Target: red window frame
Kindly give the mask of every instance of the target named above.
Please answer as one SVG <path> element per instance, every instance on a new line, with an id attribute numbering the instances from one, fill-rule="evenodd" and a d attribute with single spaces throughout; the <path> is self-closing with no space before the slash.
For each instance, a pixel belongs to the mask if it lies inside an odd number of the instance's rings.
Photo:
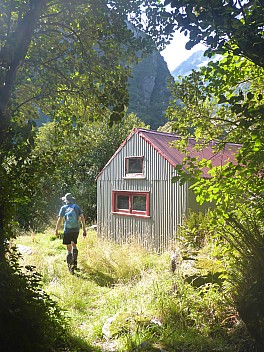
<path id="1" fill-rule="evenodd" d="M 115 214 L 119 214 L 131 216 L 146 217 L 150 217 L 150 201 L 149 203 L 150 197 L 149 192 L 141 191 L 119 191 L 114 190 L 113 192 L 112 190 L 112 213 Z M 146 210 L 144 211 L 137 210 L 133 209 L 133 196 L 145 196 L 146 198 Z M 117 197 L 120 196 L 124 196 L 128 197 L 128 208 L 122 209 L 117 207 Z"/>
<path id="2" fill-rule="evenodd" d="M 131 156 L 129 157 L 125 157 L 125 177 L 133 177 L 144 176 L 144 157 L 142 156 Z M 129 160 L 131 160 L 132 159 L 139 159 L 141 160 L 142 168 L 142 172 L 133 173 L 129 173 L 128 170 L 128 166 Z"/>

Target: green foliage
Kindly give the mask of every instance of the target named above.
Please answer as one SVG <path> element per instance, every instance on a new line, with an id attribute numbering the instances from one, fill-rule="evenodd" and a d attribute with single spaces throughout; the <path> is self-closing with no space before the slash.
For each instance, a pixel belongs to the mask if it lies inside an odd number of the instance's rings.
<path id="1" fill-rule="evenodd" d="M 202 137 L 207 140 L 209 134 L 209 137 L 222 135 L 223 131 L 216 125 L 212 126 L 208 126 L 208 121 L 212 120 L 215 114 L 215 108 L 216 104 L 215 99 L 210 99 L 203 86 L 202 77 L 200 73 L 193 71 L 190 75 L 175 82 L 171 82 L 172 98 L 167 113 L 168 116 L 171 121 L 173 130 L 182 136 L 190 135 L 195 133 L 198 138 Z"/>
<path id="2" fill-rule="evenodd" d="M 188 170 L 188 179 L 192 179 L 192 174 L 198 181 L 194 187 L 200 202 L 207 200 L 214 201 L 225 209 L 235 208 L 238 202 L 252 204 L 252 197 L 257 198 L 261 193 L 263 185 L 262 176 L 257 172 L 262 168 L 263 156 L 260 151 L 263 144 L 262 112 L 263 108 L 262 92 L 263 88 L 263 69 L 256 66 L 244 58 L 239 58 L 230 54 L 223 57 L 221 61 L 216 63 L 212 62 L 205 68 L 177 82 L 173 88 L 175 99 L 168 113 L 171 115 L 175 129 L 180 133 L 186 133 L 186 124 L 197 139 L 207 141 L 215 139 L 219 140 L 218 147 L 221 151 L 225 147 L 225 143 L 229 141 L 242 143 L 237 158 L 237 164 L 233 165 L 229 163 L 222 167 L 211 170 L 212 180 L 199 180 L 199 171 L 203 166 L 186 159 L 185 164 Z M 209 102 L 208 113 L 204 114 L 204 104 Z M 186 176 L 179 170 L 180 177 L 183 182 Z M 187 89 L 188 95 L 182 93 Z M 182 104 L 174 104 L 180 100 Z"/>
<path id="3" fill-rule="evenodd" d="M 56 307 L 40 289 L 38 275 L 23 276 L 15 261 L 6 262 L 4 244 L 7 238 L 14 237 L 14 218 L 23 217 L 24 224 L 29 225 L 28 212 L 20 212 L 23 205 L 27 204 L 47 175 L 53 173 L 52 154 L 47 154 L 45 161 L 42 155 L 30 154 L 35 139 L 32 122 L 39 114 L 39 110 L 52 117 L 57 116 L 66 123 L 74 122 L 87 111 L 99 107 L 93 117 L 100 115 L 101 108 L 108 108 L 110 112 L 110 124 L 120 120 L 124 113 L 128 100 L 126 86 L 131 64 L 137 61 L 137 54 L 153 47 L 153 42 L 146 37 L 136 36 L 127 26 L 127 19 L 136 24 L 141 22 L 142 8 L 142 1 L 127 2 L 122 0 L 112 1 L 85 1 L 50 1 L 46 0 L 32 1 L 21 0 L 15 1 L 3 0 L 0 4 L 0 163 L 0 188 L 1 194 L 0 237 L 1 293 L 1 329 L 3 333 L 2 346 L 6 350 L 16 350 L 18 344 L 21 351 L 38 350 L 47 352 L 61 333 L 60 327 L 61 319 Z M 48 201 L 48 193 L 52 188 L 52 181 L 42 194 L 38 194 L 38 200 L 44 203 Z M 37 211 L 38 218 L 45 220 L 41 206 Z M 154 0 L 149 2 L 157 9 Z M 68 182 L 61 187 L 69 187 Z M 16 339 L 11 331 L 17 334 Z"/>
<path id="4" fill-rule="evenodd" d="M 26 117 L 32 115 L 40 106 L 45 113 L 54 111 L 60 108 L 62 101 L 66 107 L 69 99 L 73 96 L 79 97 L 82 101 L 84 107 L 91 98 L 97 99 L 97 103 L 113 108 L 113 113 L 121 112 L 121 108 L 126 102 L 125 86 L 130 63 L 137 60 L 136 50 L 146 50 L 147 38 L 137 38 L 125 23 L 129 12 L 138 10 L 138 3 L 124 5 L 122 1 L 114 1 L 111 6 L 117 9 L 113 12 L 105 1 L 99 2 L 95 7 L 93 3 L 78 1 L 74 3 L 61 1 L 54 3 L 42 0 L 35 8 L 29 1 L 28 7 L 23 3 L 9 4 L 2 6 L 1 29 L 3 34 L 0 57 L 2 65 L 5 69 L 2 73 L 1 88 L 7 95 L 13 86 L 4 87 L 5 78 L 14 75 L 12 85 L 16 84 L 16 95 L 11 97 L 5 102 L 6 106 L 12 106 L 12 110 Z M 16 65 L 8 66 L 14 57 L 16 64 L 22 63 L 15 77 Z M 16 51 L 16 47 L 20 45 L 22 48 L 21 52 Z M 20 30 L 24 38 L 19 35 Z"/>
<path id="5" fill-rule="evenodd" d="M 25 271 L 24 273 L 18 263 L 18 253 L 11 247 L 7 247 L 6 256 L 7 262 L 1 262 L 1 292 L 0 296 L 1 324 L 1 331 L 4 332 L 1 341 L 2 347 L 6 351 L 16 351 L 19 342 L 21 351 L 37 350 L 40 351 L 51 351 L 54 346 L 67 346 L 66 338 L 68 334 L 67 320 L 56 302 L 51 299 L 42 289 L 41 277 L 31 265 L 25 266 Z"/>
<path id="6" fill-rule="evenodd" d="M 4 243 L 6 239 L 14 237 L 14 227 L 17 220 L 25 226 L 40 226 L 46 221 L 51 212 L 49 206 L 51 193 L 56 197 L 72 184 L 74 177 L 65 166 L 76 167 L 76 162 L 67 159 L 61 160 L 59 147 L 62 143 L 56 145 L 53 151 L 47 150 L 39 154 L 32 150 L 34 143 L 34 125 L 30 122 L 38 118 L 40 109 L 45 115 L 61 120 L 65 127 L 64 133 L 58 134 L 62 142 L 67 134 L 67 128 L 77 136 L 77 129 L 72 129 L 79 116 L 89 115 L 93 120 L 100 116 L 100 112 L 107 108 L 109 117 L 107 123 L 113 124 L 122 118 L 128 101 L 126 86 L 131 66 L 148 50 L 152 51 L 154 43 L 146 37 L 136 35 L 127 25 L 128 15 L 130 21 L 136 24 L 141 22 L 142 1 L 127 2 L 122 0 L 109 1 L 51 1 L 47 0 L 31 1 L 20 0 L 16 1 L 3 0 L 0 5 L 0 165 L 0 189 L 1 193 L 0 208 L 0 263 L 9 274 L 9 268 L 15 276 L 16 272 L 6 264 Z M 34 303 L 30 311 L 29 304 L 22 308 L 29 314 L 25 317 L 25 324 L 33 334 L 39 335 L 39 346 L 48 336 L 50 331 L 45 331 L 44 321 L 34 330 L 34 322 L 38 309 Z M 22 301 L 27 299 L 28 291 L 34 296 L 34 291 L 41 301 L 48 298 L 44 296 L 40 296 L 35 275 L 30 286 L 30 280 L 26 281 L 20 293 Z M 53 162 L 59 160 L 67 171 L 67 183 L 63 182 L 58 190 L 52 180 L 61 181 L 54 170 L 54 166 L 61 166 Z M 23 319 L 10 320 L 9 331 L 13 323 L 15 331 L 23 333 Z M 41 350 L 42 346 L 32 348 L 27 345 L 28 335 L 20 335 L 20 343 L 25 350 Z M 7 299 L 4 312 L 12 312 L 12 302 Z M 15 280 L 12 287 L 14 292 L 19 292 L 20 282 Z M 98 169 L 94 167 L 87 182 L 91 185 L 91 180 Z M 88 204 L 94 203 L 94 186 L 90 189 L 92 201 Z M 35 222 L 30 220 L 28 205 L 32 206 L 30 216 L 35 218 Z M 96 214 L 92 208 L 90 219 Z M 14 268 L 20 277 L 19 267 Z M 56 332 L 55 326 L 51 323 L 51 327 Z M 90 136 L 86 142 L 92 142 Z M 13 338 L 12 343 L 18 341 Z M 94 151 L 93 160 L 96 156 Z"/>
<path id="7" fill-rule="evenodd" d="M 218 227 L 224 229 L 223 236 L 229 245 L 226 252 L 226 256 L 235 256 L 237 260 L 232 262 L 229 272 L 236 272 L 229 279 L 238 291 L 236 304 L 241 315 L 249 330 L 258 342 L 261 350 L 263 338 L 261 334 L 263 330 L 262 313 L 256 319 L 247 312 L 256 312 L 255 301 L 261 307 L 262 303 L 258 298 L 263 294 L 262 279 L 262 262 L 263 253 L 259 253 L 258 246 L 262 247 L 263 207 L 262 191 L 263 187 L 263 177 L 259 171 L 263 166 L 263 156 L 260 151 L 263 145 L 263 68 L 257 66 L 246 59 L 229 54 L 216 63 L 210 62 L 208 66 L 176 83 L 173 89 L 175 100 L 170 111 L 174 126 L 179 131 L 189 129 L 186 135 L 193 133 L 197 139 L 204 142 L 214 139 L 219 141 L 218 146 L 220 151 L 226 147 L 226 142 L 236 142 L 241 144 L 235 163 L 229 163 L 217 168 L 211 168 L 210 172 L 211 178 L 203 179 L 199 177 L 204 164 L 188 158 L 178 168 L 178 178 L 181 182 L 192 181 L 192 188 L 195 192 L 200 203 L 207 201 L 213 202 L 217 205 L 218 221 Z M 251 262 L 251 257 L 256 259 L 255 266 Z M 183 94 L 185 87 L 188 92 L 188 97 Z M 248 276 L 254 278 L 252 282 L 247 281 Z M 181 101 L 180 105 L 176 108 L 177 99 Z M 239 257 L 245 265 L 240 265 Z M 209 106 L 208 113 L 203 113 Z"/>
<path id="8" fill-rule="evenodd" d="M 184 220 L 183 224 L 179 230 L 179 234 L 176 236 L 183 239 L 185 248 L 189 248 L 188 247 L 199 250 L 204 246 L 207 240 L 209 240 L 212 235 L 212 231 L 209 226 L 210 222 L 210 212 L 205 215 L 200 212 L 198 214 L 193 212 L 189 212 L 188 216 Z"/>
<path id="9" fill-rule="evenodd" d="M 249 209 L 246 205 L 242 205 L 235 211 L 229 213 L 221 232 L 222 237 L 231 245 L 232 251 L 232 264 L 229 270 L 229 279 L 235 287 L 235 298 L 239 313 L 251 334 L 258 342 L 260 350 L 263 349 L 263 320 L 264 322 L 263 279 L 264 259 L 263 226 L 262 215 L 256 213 L 255 208 Z"/>
<path id="10" fill-rule="evenodd" d="M 142 1 L 127 2 L 122 0 L 112 1 L 87 2 L 79 1 L 70 2 L 60 1 L 53 2 L 44 0 L 36 1 L 3 1 L 0 6 L 1 11 L 0 26 L 0 48 L 0 132 L 1 194 L 5 192 L 6 200 L 2 199 L 1 208 L 8 208 L 8 214 L 15 210 L 13 205 L 27 202 L 32 190 L 38 182 L 37 175 L 52 172 L 51 168 L 46 169 L 47 163 L 42 164 L 39 158 L 29 158 L 34 139 L 31 121 L 37 118 L 40 111 L 51 118 L 75 122 L 81 116 L 88 115 L 93 120 L 100 118 L 101 111 L 108 110 L 110 124 L 122 120 L 128 103 L 127 81 L 131 68 L 145 53 L 153 50 L 154 42 L 144 34 L 142 20 Z M 154 0 L 146 2 L 153 6 L 149 14 L 154 16 L 159 7 Z M 141 35 L 136 35 L 137 25 L 143 31 Z M 130 25 L 126 24 L 129 16 Z"/>
<path id="11" fill-rule="evenodd" d="M 45 228 L 52 218 L 54 221 L 61 203 L 60 198 L 67 192 L 72 192 L 83 209 L 87 220 L 87 224 L 95 221 L 96 217 L 96 177 L 123 141 L 131 131 L 133 127 L 147 127 L 133 114 L 126 116 L 120 124 L 116 123 L 110 127 L 108 111 L 101 111 L 101 120 L 88 123 L 86 121 L 87 115 L 74 123 L 69 119 L 68 121 L 62 120 L 51 122 L 39 128 L 35 143 L 35 147 L 31 155 L 31 159 L 34 163 L 35 171 L 34 175 L 35 179 L 34 185 L 28 194 L 28 199 L 27 203 L 17 207 L 19 214 L 17 218 L 21 226 L 27 228 Z M 37 169 L 38 165 L 43 165 L 40 170 Z M 44 174 L 42 168 L 46 170 Z"/>
<path id="12" fill-rule="evenodd" d="M 216 52 L 232 51 L 237 55 L 246 57 L 259 66 L 263 67 L 264 46 L 263 31 L 264 15 L 263 2 L 259 0 L 239 2 L 232 0 L 227 2 L 225 1 L 212 0 L 206 3 L 202 0 L 194 0 L 190 1 L 184 0 L 164 0 L 160 3 L 171 6 L 167 8 L 167 15 L 168 23 L 165 30 L 170 34 L 176 27 L 189 36 L 189 40 L 186 45 L 186 49 L 190 49 L 198 43 L 203 41 L 208 47 L 208 55 L 210 56 Z"/>

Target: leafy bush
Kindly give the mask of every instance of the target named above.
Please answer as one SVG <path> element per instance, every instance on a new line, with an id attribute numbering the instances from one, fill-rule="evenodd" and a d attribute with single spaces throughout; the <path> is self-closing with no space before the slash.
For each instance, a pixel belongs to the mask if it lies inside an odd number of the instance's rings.
<path id="1" fill-rule="evenodd" d="M 19 255 L 14 247 L 6 244 L 6 261 L 1 262 L 0 271 L 0 312 L 1 348 L 6 352 L 14 352 L 18 350 L 22 352 L 34 351 L 45 352 L 53 351 L 57 348 L 65 347 L 69 345 L 69 335 L 67 318 L 57 303 L 50 298 L 48 294 L 44 292 L 42 288 L 41 275 L 37 273 L 34 266 L 27 265 L 24 272 L 19 264 Z"/>
<path id="2" fill-rule="evenodd" d="M 229 253 L 231 263 L 229 271 L 229 279 L 233 286 L 234 294 L 236 305 L 240 315 L 251 334 L 258 343 L 260 352 L 264 350 L 264 231 L 262 215 L 257 212 L 255 208 L 249 208 L 245 206 L 238 206 L 237 210 L 229 213 L 224 226 L 223 226 L 221 234 L 231 246 Z"/>
<path id="3" fill-rule="evenodd" d="M 207 239 L 211 238 L 212 231 L 209 226 L 211 213 L 203 214 L 202 212 L 196 213 L 190 211 L 188 215 L 184 220 L 183 224 L 179 230 L 179 238 L 184 242 L 184 246 L 193 249 L 201 249 L 205 244 Z"/>

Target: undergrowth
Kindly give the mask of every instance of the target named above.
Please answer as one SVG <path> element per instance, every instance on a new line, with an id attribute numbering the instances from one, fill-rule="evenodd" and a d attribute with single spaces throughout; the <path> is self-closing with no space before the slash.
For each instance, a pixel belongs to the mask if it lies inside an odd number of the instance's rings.
<path id="1" fill-rule="evenodd" d="M 20 235 L 15 241 L 22 255 L 20 261 L 22 267 L 35 267 L 42 277 L 43 290 L 60 308 L 67 318 L 69 330 L 76 340 L 90 347 L 92 351 L 162 351 L 192 352 L 201 351 L 236 352 L 251 351 L 245 330 L 233 306 L 230 291 L 226 291 L 223 282 L 218 282 L 205 275 L 207 264 L 210 269 L 215 261 L 204 247 L 198 262 L 179 251 L 176 270 L 171 272 L 171 252 L 159 254 L 148 252 L 136 244 L 122 246 L 100 239 L 94 231 L 89 231 L 86 239 L 79 238 L 78 247 L 79 251 L 78 264 L 79 270 L 73 275 L 69 274 L 65 260 L 66 252 L 61 240 L 53 236 L 53 228 L 44 233 Z M 200 276 L 208 280 L 197 285 L 195 261 L 204 267 Z M 87 351 L 77 346 L 68 351 Z"/>

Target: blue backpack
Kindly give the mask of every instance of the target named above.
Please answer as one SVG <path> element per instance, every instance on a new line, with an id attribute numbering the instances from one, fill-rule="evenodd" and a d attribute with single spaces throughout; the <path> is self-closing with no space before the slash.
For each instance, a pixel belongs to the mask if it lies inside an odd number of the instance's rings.
<path id="1" fill-rule="evenodd" d="M 78 228 L 78 220 L 77 215 L 75 209 L 76 204 L 72 204 L 74 205 L 68 205 L 67 209 L 66 207 L 65 218 L 66 228 L 69 229 L 74 229 Z"/>

